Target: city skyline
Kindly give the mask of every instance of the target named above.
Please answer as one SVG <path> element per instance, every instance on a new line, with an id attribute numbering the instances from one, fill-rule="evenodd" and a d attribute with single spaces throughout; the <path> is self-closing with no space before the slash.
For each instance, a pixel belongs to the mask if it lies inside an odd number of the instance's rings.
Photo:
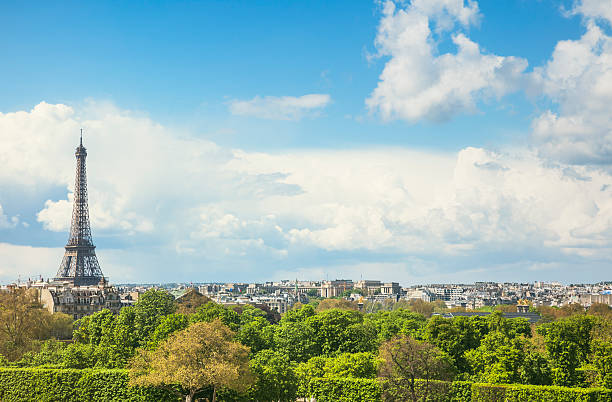
<path id="1" fill-rule="evenodd" d="M 8 62 L 0 65 L 0 164 L 0 283 L 55 274 L 64 251 L 74 196 L 74 150 L 82 127 L 87 153 L 91 226 L 102 271 L 113 282 L 258 282 L 288 278 L 306 280 L 374 278 L 403 284 L 558 281 L 564 283 L 594 283 L 612 279 L 612 119 L 607 108 L 612 97 L 612 7 L 596 1 L 484 2 L 456 0 L 414 0 L 410 2 L 296 2 L 278 7 L 262 2 L 133 3 L 129 5 L 65 3 L 56 7 L 40 1 L 31 11 L 18 1 L 0 4 L 0 31 Z"/>

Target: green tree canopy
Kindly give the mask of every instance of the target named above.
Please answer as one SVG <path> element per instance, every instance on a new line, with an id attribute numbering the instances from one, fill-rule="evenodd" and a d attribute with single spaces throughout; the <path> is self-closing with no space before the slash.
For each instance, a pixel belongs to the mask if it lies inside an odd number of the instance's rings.
<path id="1" fill-rule="evenodd" d="M 142 345 L 147 341 L 157 326 L 164 316 L 174 313 L 176 309 L 176 305 L 174 301 L 174 297 L 164 290 L 150 289 L 139 296 L 137 303 L 133 306 L 135 315 L 134 319 L 136 335 Z"/>
<path id="2" fill-rule="evenodd" d="M 415 402 L 419 400 L 428 400 L 429 394 L 429 380 L 452 380 L 454 373 L 450 357 L 435 346 L 425 342 L 416 340 L 406 335 L 401 335 L 381 345 L 379 355 L 381 362 L 379 370 L 379 377 L 386 380 L 385 391 L 387 398 L 394 400 L 406 400 L 410 399 Z M 426 384 L 417 391 L 416 379 L 424 379 Z"/>
<path id="3" fill-rule="evenodd" d="M 190 316 L 190 320 L 193 322 L 211 322 L 218 319 L 234 331 L 240 328 L 240 315 L 235 311 L 218 304 L 211 301 L 206 303 L 198 308 L 197 308 L 195 313 Z"/>
<path id="4" fill-rule="evenodd" d="M 539 354 L 531 344 L 528 337 L 511 337 L 500 331 L 493 331 L 486 335 L 478 348 L 466 352 L 466 358 L 470 364 L 476 381 L 488 383 L 517 383 L 546 385 L 550 384 L 550 370 L 544 357 Z"/>
<path id="5" fill-rule="evenodd" d="M 540 326 L 537 329 L 538 333 L 544 337 L 545 344 L 549 360 L 552 366 L 553 385 L 570 386 L 576 386 L 581 380 L 577 368 L 588 362 L 588 357 L 591 351 L 592 332 L 598 321 L 595 317 L 584 315 L 577 315 Z"/>
<path id="6" fill-rule="evenodd" d="M 298 378 L 295 370 L 297 365 L 289 360 L 287 355 L 271 350 L 264 350 L 255 354 L 250 362 L 250 366 L 253 373 L 257 376 L 257 380 L 250 390 L 249 393 L 250 398 L 259 401 L 295 401 L 297 395 L 298 385 Z"/>
<path id="7" fill-rule="evenodd" d="M 212 388 L 212 402 L 216 400 L 217 392 L 222 388 L 243 392 L 254 383 L 255 378 L 251 371 L 248 358 L 250 348 L 233 341 L 234 332 L 219 320 L 209 322 L 198 322 L 181 331 L 175 332 L 154 351 L 139 349 L 137 355 L 130 361 L 130 384 L 145 386 L 151 385 L 163 387 L 176 392 L 180 392 L 174 385 L 179 385 L 185 391 L 182 395 L 186 402 L 191 402 L 195 394 L 208 388 Z"/>
<path id="8" fill-rule="evenodd" d="M 0 354 L 12 361 L 20 359 L 25 353 L 36 349 L 39 341 L 54 338 L 69 338 L 72 330 L 72 321 L 70 317 L 60 313 L 53 315 L 46 310 L 38 300 L 38 294 L 36 289 L 26 289 L 16 288 L 0 293 Z"/>

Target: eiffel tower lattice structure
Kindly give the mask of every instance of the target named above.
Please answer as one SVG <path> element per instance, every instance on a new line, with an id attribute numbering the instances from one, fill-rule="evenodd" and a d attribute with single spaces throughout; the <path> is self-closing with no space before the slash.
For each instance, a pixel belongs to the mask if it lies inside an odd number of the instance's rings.
<path id="1" fill-rule="evenodd" d="M 75 152 L 77 162 L 73 208 L 70 233 L 63 258 L 55 280 L 72 282 L 76 286 L 98 285 L 101 281 L 105 281 L 96 255 L 91 233 L 89 217 L 86 171 L 86 159 L 87 153 L 82 141 L 82 129 L 80 143 Z"/>

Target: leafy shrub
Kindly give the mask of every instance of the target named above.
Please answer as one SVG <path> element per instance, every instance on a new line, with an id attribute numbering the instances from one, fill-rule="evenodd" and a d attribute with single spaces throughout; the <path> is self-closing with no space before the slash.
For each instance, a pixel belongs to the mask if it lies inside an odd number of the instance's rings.
<path id="1" fill-rule="evenodd" d="M 5 402 L 14 401 L 34 400 L 43 402 L 102 401 L 177 401 L 176 397 L 168 392 L 154 388 L 134 387 L 127 387 L 128 378 L 126 370 L 62 369 L 15 368 L 0 368 L 0 400 Z"/>

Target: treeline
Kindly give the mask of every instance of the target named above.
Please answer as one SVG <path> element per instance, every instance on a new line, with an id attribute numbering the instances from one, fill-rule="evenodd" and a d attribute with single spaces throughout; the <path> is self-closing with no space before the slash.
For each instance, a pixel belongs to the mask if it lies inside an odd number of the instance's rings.
<path id="1" fill-rule="evenodd" d="M 55 340 L 38 341 L 34 338 L 20 356 L 6 354 L 3 365 L 16 367 L 130 369 L 132 384 L 166 386 L 183 385 L 179 392 L 191 399 L 205 391 L 207 397 L 228 400 L 292 400 L 309 394 L 315 384 L 346 380 L 362 381 L 381 380 L 383 397 L 388 400 L 416 400 L 427 397 L 431 380 L 458 381 L 498 384 L 552 385 L 570 387 L 612 387 L 612 310 L 606 305 L 596 305 L 587 311 L 575 306 L 544 311 L 542 322 L 534 326 L 523 319 L 505 319 L 499 311 L 485 317 L 458 317 L 447 319 L 430 313 L 441 306 L 422 302 L 396 305 L 396 309 L 364 313 L 354 310 L 354 305 L 344 300 L 325 300 L 315 305 L 299 306 L 281 316 L 265 309 L 245 305 L 226 307 L 210 302 L 203 296 L 187 298 L 188 303 L 178 303 L 165 291 L 151 290 L 143 294 L 134 306 L 123 308 L 117 316 L 104 310 L 75 322 L 72 344 Z M 178 371 L 199 376 L 199 385 L 189 390 Z M 226 373 L 207 377 L 204 373 Z M 0 351 L 8 350 L 1 342 Z"/>

